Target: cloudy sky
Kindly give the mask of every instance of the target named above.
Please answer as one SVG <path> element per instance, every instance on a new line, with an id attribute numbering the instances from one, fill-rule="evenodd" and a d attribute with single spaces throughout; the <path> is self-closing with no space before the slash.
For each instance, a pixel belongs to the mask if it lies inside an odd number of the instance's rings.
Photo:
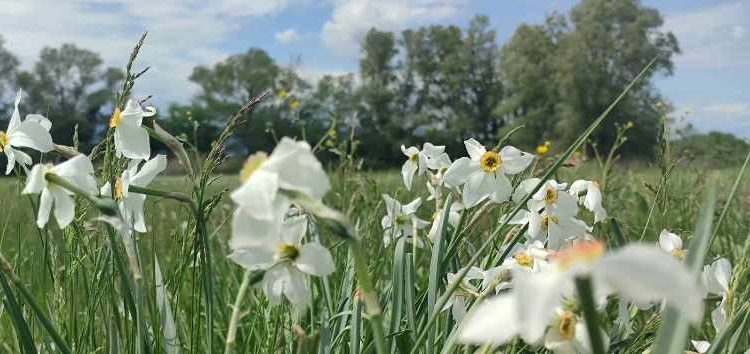
<path id="1" fill-rule="evenodd" d="M 371 26 L 393 31 L 435 23 L 464 25 L 476 14 L 487 14 L 498 31 L 500 43 L 506 41 L 519 23 L 540 23 L 552 11 L 565 12 L 577 2 L 572 0 L 213 0 L 76 0 L 66 1 L 0 0 L 0 34 L 6 39 L 6 46 L 22 60 L 24 67 L 32 65 L 42 47 L 71 42 L 100 53 L 108 65 L 122 67 L 138 35 L 148 29 L 149 39 L 140 59 L 141 65 L 151 65 L 151 71 L 137 84 L 137 93 L 142 96 L 153 94 L 158 105 L 187 100 L 196 89 L 187 79 L 194 65 L 209 65 L 254 46 L 264 48 L 283 65 L 301 58 L 298 69 L 305 78 L 314 79 L 326 74 L 336 74 L 357 70 L 358 42 Z M 658 8 L 665 17 L 666 27 L 678 37 L 683 54 L 677 57 L 675 76 L 656 79 L 658 88 L 674 102 L 680 112 L 689 111 L 689 120 L 702 130 L 724 130 L 750 139 L 750 0 L 642 0 L 646 5 Z"/>

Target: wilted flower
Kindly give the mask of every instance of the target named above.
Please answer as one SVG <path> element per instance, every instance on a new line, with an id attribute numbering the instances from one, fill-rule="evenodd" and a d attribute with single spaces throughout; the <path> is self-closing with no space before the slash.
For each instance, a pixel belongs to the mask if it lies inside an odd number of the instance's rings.
<path id="1" fill-rule="evenodd" d="M 598 183 L 594 181 L 578 180 L 571 184 L 568 192 L 579 200 L 579 201 L 585 208 L 594 213 L 595 221 L 593 222 L 597 223 L 605 219 L 607 216 L 606 210 L 602 207 L 602 196 L 600 187 Z M 585 192 L 584 196 L 580 195 Z"/>
<path id="2" fill-rule="evenodd" d="M 54 214 L 60 228 L 65 228 L 75 217 L 75 207 L 72 192 L 47 180 L 45 175 L 52 174 L 57 176 L 88 193 L 95 194 L 97 190 L 96 181 L 93 176 L 94 168 L 88 157 L 84 155 L 78 155 L 56 166 L 39 164 L 35 165 L 30 172 L 27 182 L 22 194 L 36 194 L 41 193 L 39 204 L 39 210 L 37 218 L 37 226 L 42 229 L 49 219 L 50 213 L 54 205 Z"/>
<path id="3" fill-rule="evenodd" d="M 276 210 L 279 206 L 283 207 L 289 204 L 289 199 L 279 191 L 284 190 L 298 192 L 319 201 L 330 188 L 330 182 L 321 164 L 313 154 L 310 145 L 303 141 L 297 142 L 284 136 L 269 157 L 265 152 L 259 152 L 252 155 L 247 159 L 240 173 L 240 178 L 243 183 L 238 189 L 231 193 L 232 200 L 240 206 L 244 213 L 258 219 L 271 220 Z"/>
<path id="4" fill-rule="evenodd" d="M 110 127 L 115 129 L 114 138 L 116 152 L 118 156 L 123 156 L 130 159 L 147 160 L 150 156 L 150 146 L 149 135 L 145 128 L 142 127 L 142 121 L 145 115 L 144 111 L 138 102 L 130 98 L 122 112 L 117 106 L 110 120 Z"/>
<path id="5" fill-rule="evenodd" d="M 451 312 L 454 318 L 459 321 L 465 316 L 469 303 L 479 296 L 479 290 L 471 281 L 483 279 L 483 271 L 477 267 L 471 267 L 467 273 L 444 306 L 443 311 L 451 307 Z M 446 275 L 447 279 L 447 287 L 451 287 L 456 281 L 457 277 L 457 273 L 449 273 Z"/>
<path id="6" fill-rule="evenodd" d="M 476 205 L 486 198 L 496 203 L 500 203 L 508 200 L 512 191 L 512 186 L 505 174 L 518 174 L 526 169 L 533 159 L 533 155 L 521 151 L 514 147 L 507 146 L 498 152 L 493 150 L 488 150 L 473 138 L 464 142 L 470 158 L 463 157 L 453 162 L 446 172 L 444 178 L 446 185 L 457 187 L 463 185 L 462 197 L 464 206 L 468 208 Z"/>
<path id="7" fill-rule="evenodd" d="M 271 303 L 280 303 L 283 294 L 293 305 L 305 306 L 310 303 L 311 295 L 303 275 L 326 276 L 334 272 L 335 264 L 329 251 L 319 243 L 314 241 L 302 243 L 307 230 L 307 217 L 303 215 L 298 215 L 285 218 L 288 209 L 284 208 L 279 210 L 271 220 L 255 220 L 254 224 L 250 220 L 236 220 L 249 228 L 239 228 L 233 227 L 233 232 L 231 245 L 233 250 L 229 257 L 236 263 L 249 270 L 257 270 L 262 269 L 266 271 L 262 281 L 262 288 Z"/>
<path id="8" fill-rule="evenodd" d="M 124 221 L 136 231 L 143 233 L 147 231 L 145 223 L 144 206 L 146 195 L 137 193 L 129 193 L 129 186 L 147 187 L 155 178 L 160 173 L 166 169 L 167 165 L 167 160 L 165 155 L 159 155 L 144 163 L 139 170 L 139 167 L 142 161 L 138 160 L 131 160 L 128 167 L 116 181 L 115 184 L 114 197 L 117 202 Z M 108 181 L 101 189 L 101 194 L 106 195 L 112 195 L 111 185 Z"/>
<path id="9" fill-rule="evenodd" d="M 416 231 L 425 227 L 430 224 L 416 216 L 416 212 L 421 204 L 421 198 L 418 198 L 407 204 L 403 205 L 398 201 L 388 195 L 382 195 L 385 201 L 387 214 L 381 219 L 381 225 L 384 231 L 383 240 L 387 247 L 391 241 L 401 237 L 405 237 L 409 240 L 421 244 L 420 240 L 413 240 L 418 237 L 415 234 Z"/>
<path id="10" fill-rule="evenodd" d="M 26 147 L 42 152 L 50 152 L 53 148 L 53 142 L 49 130 L 51 127 L 51 122 L 46 118 L 40 115 L 33 114 L 27 115 L 25 120 L 21 121 L 19 110 L 18 111 L 22 93 L 20 89 L 15 100 L 15 107 L 8 126 L 7 131 L 0 131 L 0 152 L 4 153 L 8 160 L 6 168 L 6 175 L 10 173 L 17 162 L 25 168 L 31 164 L 32 160 L 30 156 L 24 152 L 15 148 Z"/>
<path id="11" fill-rule="evenodd" d="M 421 152 L 416 146 L 411 146 L 407 148 L 402 144 L 401 151 L 407 158 L 403 165 L 401 170 L 403 181 L 408 191 L 411 190 L 413 178 L 415 173 L 421 176 L 428 168 L 438 170 L 446 168 L 450 165 L 450 160 L 448 156 L 445 152 L 445 146 L 436 146 L 428 142 L 424 144 Z"/>

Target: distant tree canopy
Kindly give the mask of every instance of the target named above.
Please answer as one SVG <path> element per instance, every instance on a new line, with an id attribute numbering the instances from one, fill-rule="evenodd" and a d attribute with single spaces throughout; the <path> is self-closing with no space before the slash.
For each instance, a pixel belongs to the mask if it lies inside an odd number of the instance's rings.
<path id="1" fill-rule="evenodd" d="M 288 135 L 314 142 L 327 135 L 329 140 L 348 135 L 352 128 L 360 145 L 358 153 L 373 166 L 391 166 L 402 161 L 399 145 L 428 141 L 447 145 L 451 154 L 463 153 L 462 141 L 473 136 L 489 146 L 519 124 L 526 126 L 512 137 L 512 143 L 528 149 L 548 139 L 558 146 L 565 146 L 580 134 L 654 57 L 655 64 L 592 137 L 600 152 L 609 148 L 615 136 L 614 124 L 632 121 L 636 127 L 630 131 L 626 152 L 634 155 L 651 153 L 655 145 L 660 112 L 654 107 L 662 98 L 652 85 L 653 76 L 672 74 L 672 56 L 680 51 L 675 36 L 660 29 L 664 21 L 657 10 L 643 6 L 639 0 L 583 0 L 566 15 L 554 14 L 538 25 L 521 24 L 504 47 L 499 47 L 495 31 L 486 16 L 477 16 L 464 28 L 451 25 L 435 25 L 394 33 L 371 29 L 362 40 L 358 74 L 324 77 L 312 85 L 295 74 L 294 65 L 283 67 L 263 50 L 255 47 L 212 66 L 196 66 L 189 78 L 200 90 L 187 104 L 174 104 L 159 115 L 165 126 L 202 151 L 206 151 L 230 115 L 246 100 L 268 88 L 271 92 L 265 104 L 254 111 L 227 149 L 238 154 L 269 149 L 277 137 Z M 0 98 L 7 97 L 10 87 L 20 86 L 30 94 L 26 105 L 49 115 L 55 123 L 55 139 L 68 144 L 74 125 L 78 125 L 80 141 L 90 143 L 100 131 L 109 113 L 103 109 L 111 99 L 114 85 L 123 77 L 119 70 L 104 68 L 98 54 L 67 44 L 59 48 L 45 48 L 32 71 L 18 73 L 18 61 L 4 48 L 0 39 Z"/>

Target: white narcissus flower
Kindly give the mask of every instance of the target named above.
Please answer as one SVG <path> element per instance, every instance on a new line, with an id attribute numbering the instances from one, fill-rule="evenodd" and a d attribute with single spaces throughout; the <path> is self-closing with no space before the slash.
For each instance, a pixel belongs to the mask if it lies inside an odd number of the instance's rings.
<path id="1" fill-rule="evenodd" d="M 75 213 L 74 199 L 71 192 L 62 187 L 48 181 L 45 176 L 49 174 L 53 174 L 88 193 L 96 194 L 97 190 L 96 181 L 93 176 L 94 168 L 88 157 L 84 155 L 78 155 L 56 166 L 39 164 L 35 165 L 30 172 L 22 194 L 41 194 L 39 204 L 39 210 L 37 218 L 37 227 L 42 228 L 47 224 L 51 210 L 54 206 L 54 215 L 60 228 L 65 228 L 74 219 Z"/>
<path id="2" fill-rule="evenodd" d="M 401 144 L 401 151 L 407 158 L 402 167 L 401 171 L 404 184 L 408 190 L 411 190 L 413 178 L 415 173 L 420 176 L 424 174 L 427 169 L 439 170 L 443 168 L 447 168 L 450 164 L 450 160 L 448 156 L 445 152 L 445 146 L 436 146 L 428 142 L 424 144 L 421 152 L 416 146 L 411 146 L 407 148 Z"/>
<path id="3" fill-rule="evenodd" d="M 442 309 L 444 310 L 451 308 L 451 315 L 458 321 L 462 320 L 466 313 L 469 303 L 479 296 L 479 289 L 471 283 L 471 281 L 483 279 L 483 271 L 479 268 L 475 266 L 469 269 L 466 275 L 451 296 Z M 446 288 L 451 288 L 456 281 L 457 275 L 463 270 L 460 270 L 456 273 L 450 273 L 446 274 L 447 282 Z"/>
<path id="4" fill-rule="evenodd" d="M 728 300 L 730 297 L 730 284 L 732 276 L 732 267 L 730 262 L 725 258 L 719 258 L 711 264 L 704 267 L 702 274 L 703 283 L 709 293 L 721 296 L 721 301 L 717 308 L 712 311 L 711 315 L 712 323 L 716 331 L 719 332 L 726 328 L 726 320 L 729 308 Z"/>
<path id="5" fill-rule="evenodd" d="M 680 236 L 665 229 L 661 231 L 658 239 L 658 243 L 660 248 L 667 253 L 681 260 L 684 259 L 685 253 L 683 249 L 683 242 Z"/>
<path id="6" fill-rule="evenodd" d="M 460 220 L 460 213 L 464 208 L 462 204 L 458 202 L 452 202 L 448 215 L 448 222 L 450 226 L 456 227 Z M 430 240 L 434 240 L 440 230 L 440 226 L 442 222 L 443 209 L 438 209 L 433 215 L 433 220 L 430 229 L 428 233 L 428 237 Z"/>
<path id="7" fill-rule="evenodd" d="M 146 195 L 137 193 L 129 193 L 129 186 L 146 187 L 155 179 L 157 175 L 165 170 L 167 166 L 167 160 L 165 155 L 159 155 L 141 165 L 141 160 L 131 160 L 128 167 L 115 182 L 115 192 L 114 197 L 117 202 L 124 221 L 136 231 L 143 233 L 147 231 L 145 223 L 144 206 Z M 111 186 L 108 181 L 101 189 L 101 195 L 112 196 Z"/>
<path id="8" fill-rule="evenodd" d="M 22 92 L 19 90 L 15 100 L 15 107 L 6 131 L 0 131 L 0 152 L 3 152 L 7 158 L 6 175 L 10 174 L 17 161 L 24 169 L 33 163 L 30 156 L 17 148 L 27 147 L 42 152 L 50 152 L 53 148 L 53 142 L 49 131 L 51 127 L 51 122 L 46 118 L 40 115 L 31 114 L 26 116 L 25 120 L 21 121 L 20 115 L 18 107 L 20 103 Z"/>
<path id="9" fill-rule="evenodd" d="M 577 180 L 570 186 L 569 193 L 573 196 L 580 199 L 579 201 L 585 208 L 594 213 L 595 223 L 600 222 L 607 218 L 607 213 L 602 204 L 602 196 L 599 184 L 595 181 Z M 580 197 L 580 195 L 585 191 L 585 195 Z"/>
<path id="10" fill-rule="evenodd" d="M 252 155 L 247 159 L 240 173 L 240 178 L 243 183 L 238 189 L 231 193 L 232 200 L 240 206 L 244 213 L 258 219 L 271 220 L 279 205 L 288 205 L 288 199 L 279 190 L 287 190 L 301 193 L 311 198 L 320 200 L 330 188 L 330 182 L 320 162 L 312 153 L 310 145 L 303 141 L 295 141 L 284 136 L 275 148 L 270 156 L 263 152 L 259 152 Z"/>
<path id="11" fill-rule="evenodd" d="M 547 243 L 547 247 L 551 250 L 557 250 L 564 246 L 569 240 L 582 237 L 592 230 L 587 224 L 581 220 L 575 218 L 575 210 L 564 208 L 553 209 L 549 212 L 546 208 L 540 212 L 529 210 L 520 211 L 514 218 L 508 221 L 509 224 L 525 225 L 528 224 L 527 234 L 529 241 L 541 241 Z"/>
<path id="12" fill-rule="evenodd" d="M 622 299 L 641 303 L 666 301 L 667 305 L 673 307 L 694 323 L 701 321 L 703 305 L 701 292 L 694 278 L 682 264 L 655 247 L 637 244 L 632 244 L 605 255 L 602 242 L 584 242 L 556 254 L 551 260 L 554 267 L 538 273 L 514 272 L 514 288 L 510 291 L 479 305 L 468 315 L 459 331 L 459 338 L 466 343 L 483 343 L 502 344 L 519 335 L 526 343 L 538 343 L 543 337 L 558 308 L 562 307 L 564 298 L 571 298 L 575 295 L 574 278 L 582 276 L 591 278 L 597 298 L 600 302 L 609 294 L 617 294 Z M 492 331 L 480 330 L 492 327 Z"/>
<path id="13" fill-rule="evenodd" d="M 511 175 L 519 173 L 526 169 L 533 160 L 534 155 L 523 152 L 514 147 L 508 146 L 503 147 L 500 151 L 488 150 L 474 139 L 464 141 L 469 157 L 460 158 L 452 163 L 445 173 L 444 179 L 446 184 L 453 187 L 463 186 L 462 194 L 464 206 L 471 208 L 487 198 L 496 203 L 500 203 L 508 200 L 512 192 L 512 186 L 506 175 Z"/>
<path id="14" fill-rule="evenodd" d="M 381 225 L 384 231 L 383 240 L 385 245 L 388 246 L 392 240 L 402 237 L 406 237 L 408 241 L 416 242 L 421 246 L 421 240 L 415 240 L 418 235 L 413 234 L 418 230 L 428 226 L 429 222 L 423 220 L 416 216 L 416 211 L 421 205 L 421 198 L 418 198 L 407 204 L 403 205 L 398 201 L 388 195 L 382 195 L 386 205 L 386 214 L 381 221 Z"/>
<path id="15" fill-rule="evenodd" d="M 587 328 L 582 318 L 577 314 L 572 311 L 561 308 L 557 308 L 544 338 L 544 346 L 555 353 L 560 354 L 568 354 L 591 353 L 590 340 Z M 605 348 L 609 346 L 609 339 L 606 333 L 600 329 Z"/>
<path id="16" fill-rule="evenodd" d="M 311 298 L 310 292 L 305 280 L 304 274 L 322 277 L 327 276 L 335 271 L 335 264 L 329 251 L 322 244 L 313 241 L 302 244 L 303 238 L 307 230 L 307 217 L 303 215 L 292 216 L 284 219 L 288 209 L 282 209 L 270 220 L 251 220 L 247 215 L 235 214 L 248 219 L 243 221 L 250 229 L 233 229 L 232 252 L 229 257 L 236 263 L 249 270 L 266 270 L 261 287 L 271 303 L 277 304 L 281 302 L 282 296 L 286 297 L 292 304 L 299 306 L 309 305 Z"/>
<path id="17" fill-rule="evenodd" d="M 551 252 L 546 249 L 541 241 L 536 241 L 523 245 L 515 244 L 509 253 L 509 257 L 504 260 L 503 264 L 485 271 L 482 287 L 486 289 L 493 286 L 496 293 L 502 290 L 512 288 L 512 273 L 521 271 L 532 272 L 541 272 L 549 266 L 548 258 Z"/>
<path id="18" fill-rule="evenodd" d="M 539 212 L 543 209 L 549 213 L 547 214 L 577 215 L 578 211 L 578 206 L 575 199 L 570 195 L 564 192 L 567 185 L 566 183 L 559 183 L 554 180 L 547 180 L 542 186 L 531 198 L 527 204 L 530 210 Z"/>
<path id="19" fill-rule="evenodd" d="M 142 123 L 145 113 L 139 103 L 133 99 L 129 99 L 126 104 L 125 109 L 121 111 L 117 106 L 110 120 L 110 127 L 115 130 L 114 137 L 115 149 L 118 156 L 123 156 L 129 159 L 146 160 L 150 157 L 150 144 L 149 135 L 146 129 L 142 127 Z"/>

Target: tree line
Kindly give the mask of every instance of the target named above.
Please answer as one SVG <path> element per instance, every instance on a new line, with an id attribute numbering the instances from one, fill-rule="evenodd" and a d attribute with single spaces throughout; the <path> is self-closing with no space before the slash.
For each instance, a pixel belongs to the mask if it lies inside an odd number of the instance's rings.
<path id="1" fill-rule="evenodd" d="M 196 66 L 189 78 L 200 90 L 187 103 L 173 104 L 158 114 L 161 123 L 199 151 L 207 151 L 228 117 L 250 97 L 270 88 L 266 103 L 252 114 L 227 149 L 238 156 L 254 150 L 269 150 L 277 136 L 295 136 L 334 150 L 345 140 L 357 140 L 357 154 L 374 166 L 391 166 L 403 161 L 399 147 L 427 141 L 448 146 L 448 152 L 460 153 L 463 139 L 473 137 L 492 147 L 505 134 L 522 125 L 511 138 L 513 143 L 529 149 L 546 140 L 562 149 L 596 118 L 651 60 L 656 60 L 651 70 L 635 86 L 592 137 L 591 143 L 604 149 L 616 141 L 617 126 L 632 122 L 624 152 L 634 156 L 650 154 L 657 144 L 664 99 L 651 83 L 656 75 L 672 75 L 672 56 L 680 52 L 675 36 L 661 28 L 663 20 L 658 10 L 642 5 L 639 0 L 583 0 L 567 14 L 553 13 L 541 24 L 521 24 L 503 46 L 498 45 L 497 34 L 487 16 L 475 16 L 467 26 L 435 25 L 395 33 L 371 28 L 362 41 L 358 73 L 324 77 L 313 84 L 302 79 L 292 65 L 280 65 L 265 50 L 255 47 L 210 66 Z M 28 110 L 45 114 L 54 122 L 52 133 L 55 141 L 87 149 L 99 141 L 107 125 L 113 94 L 123 77 L 122 69 L 105 67 L 99 54 L 67 43 L 58 48 L 44 48 L 31 70 L 21 71 L 18 59 L 4 47 L 0 37 L 0 99 L 8 106 L 17 87 L 28 93 L 23 104 Z"/>

